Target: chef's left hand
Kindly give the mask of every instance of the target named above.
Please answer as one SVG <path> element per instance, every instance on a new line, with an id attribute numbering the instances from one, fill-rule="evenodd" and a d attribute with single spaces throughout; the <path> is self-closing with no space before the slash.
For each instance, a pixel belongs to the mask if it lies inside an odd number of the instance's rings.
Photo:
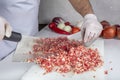
<path id="1" fill-rule="evenodd" d="M 101 33 L 103 29 L 102 25 L 101 25 L 97 19 L 97 17 L 93 14 L 88 14 L 86 15 L 85 16 L 83 22 L 81 26 L 81 29 L 82 39 L 84 42 L 85 43 L 92 41 L 98 38 Z M 79 25 L 78 24 L 78 26 L 79 26 Z"/>
<path id="2" fill-rule="evenodd" d="M 10 25 L 4 18 L 0 17 L 0 41 L 5 37 L 3 36 L 10 37 L 11 36 L 12 28 Z"/>

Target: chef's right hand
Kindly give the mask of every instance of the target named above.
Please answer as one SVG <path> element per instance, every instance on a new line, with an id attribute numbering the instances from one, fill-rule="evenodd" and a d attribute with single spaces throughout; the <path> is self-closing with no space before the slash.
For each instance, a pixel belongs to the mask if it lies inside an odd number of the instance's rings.
<path id="1" fill-rule="evenodd" d="M 0 17 L 0 41 L 5 37 L 3 36 L 10 37 L 11 35 L 12 29 L 10 25 L 4 18 Z"/>

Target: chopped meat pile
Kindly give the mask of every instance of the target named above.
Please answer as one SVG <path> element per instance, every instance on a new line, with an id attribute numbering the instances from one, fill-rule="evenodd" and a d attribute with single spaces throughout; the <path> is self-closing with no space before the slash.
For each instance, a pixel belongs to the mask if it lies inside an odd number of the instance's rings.
<path id="1" fill-rule="evenodd" d="M 34 54 L 35 56 L 35 58 L 30 60 L 30 61 L 35 62 L 40 65 L 40 67 L 44 68 L 46 71 L 46 73 L 53 71 L 56 71 L 62 73 L 66 73 L 71 71 L 77 74 L 92 70 L 95 70 L 95 68 L 102 66 L 103 62 L 101 58 L 97 49 L 94 49 L 94 50 L 90 48 L 87 48 L 82 45 L 80 41 L 74 40 L 69 40 L 68 38 L 64 37 L 60 37 L 56 38 L 44 38 L 35 40 L 36 43 L 35 43 L 33 47 L 33 50 L 34 51 L 30 52 L 30 54 Z"/>

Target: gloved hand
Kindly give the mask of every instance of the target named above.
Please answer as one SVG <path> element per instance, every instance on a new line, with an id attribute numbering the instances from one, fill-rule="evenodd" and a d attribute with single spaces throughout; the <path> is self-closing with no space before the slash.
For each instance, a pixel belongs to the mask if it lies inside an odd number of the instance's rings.
<path id="1" fill-rule="evenodd" d="M 98 22 L 97 17 L 93 14 L 87 14 L 84 18 L 83 22 L 78 24 L 78 26 L 81 26 L 81 29 L 82 39 L 84 42 L 85 43 L 93 41 L 98 38 L 101 33 L 103 28 L 101 24 Z"/>
<path id="2" fill-rule="evenodd" d="M 5 37 L 3 36 L 10 37 L 11 35 L 11 33 L 12 29 L 10 25 L 4 18 L 0 17 L 0 40 L 1 40 Z"/>

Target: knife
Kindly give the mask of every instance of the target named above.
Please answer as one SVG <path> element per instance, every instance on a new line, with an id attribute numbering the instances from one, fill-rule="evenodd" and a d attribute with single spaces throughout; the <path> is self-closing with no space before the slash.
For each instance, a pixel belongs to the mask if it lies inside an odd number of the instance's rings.
<path id="1" fill-rule="evenodd" d="M 12 32 L 11 36 L 9 38 L 5 36 L 4 36 L 3 40 L 14 41 L 12 42 L 17 42 L 17 46 L 14 52 L 12 59 L 12 61 L 17 62 L 26 62 L 26 60 L 34 57 L 35 56 L 29 53 L 33 48 L 33 46 L 35 42 L 34 40 L 37 39 L 39 39 L 39 37 L 34 37 L 22 35 L 21 33 L 16 32 Z"/>

